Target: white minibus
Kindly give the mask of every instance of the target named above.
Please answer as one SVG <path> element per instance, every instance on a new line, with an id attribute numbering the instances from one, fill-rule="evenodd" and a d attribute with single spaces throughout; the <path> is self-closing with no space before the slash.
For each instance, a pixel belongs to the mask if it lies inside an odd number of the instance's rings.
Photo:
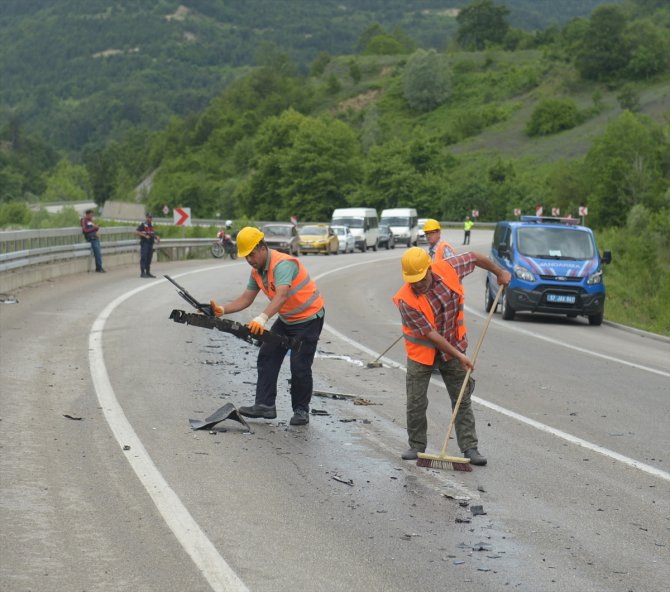
<path id="1" fill-rule="evenodd" d="M 377 213 L 375 208 L 357 207 L 355 208 L 339 208 L 334 210 L 332 216 L 331 225 L 343 225 L 348 226 L 355 238 L 357 248 L 362 251 L 370 248 L 376 251 L 378 247 L 378 243 L 379 225 Z"/>
<path id="2" fill-rule="evenodd" d="M 391 209 L 386 209 L 382 211 L 380 224 L 389 226 L 394 236 L 396 243 L 405 243 L 408 247 L 412 245 L 417 245 L 419 227 L 418 226 L 418 217 L 416 209 L 412 208 L 393 208 Z"/>

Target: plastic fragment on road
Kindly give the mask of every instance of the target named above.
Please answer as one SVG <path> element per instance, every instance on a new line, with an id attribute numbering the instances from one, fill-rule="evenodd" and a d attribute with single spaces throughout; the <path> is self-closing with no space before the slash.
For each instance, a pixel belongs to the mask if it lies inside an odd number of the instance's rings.
<path id="1" fill-rule="evenodd" d="M 238 422 L 244 426 L 248 432 L 252 430 L 243 417 L 239 413 L 234 405 L 230 402 L 225 404 L 204 420 L 189 419 L 189 422 L 193 430 L 209 429 L 224 420 L 231 419 Z"/>
<path id="2" fill-rule="evenodd" d="M 73 420 L 83 420 L 83 418 L 81 417 L 73 416 L 69 414 L 63 414 L 63 417 Z"/>
<path id="3" fill-rule="evenodd" d="M 475 505 L 470 507 L 470 510 L 473 515 L 486 515 L 486 513 L 484 510 L 482 505 Z"/>

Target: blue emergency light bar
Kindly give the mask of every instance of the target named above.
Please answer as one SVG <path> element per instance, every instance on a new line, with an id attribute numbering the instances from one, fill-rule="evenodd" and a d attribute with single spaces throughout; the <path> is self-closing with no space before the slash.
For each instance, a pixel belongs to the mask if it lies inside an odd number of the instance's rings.
<path id="1" fill-rule="evenodd" d="M 524 222 L 549 223 L 559 223 L 569 225 L 579 225 L 579 220 L 575 218 L 546 217 L 544 216 L 521 216 L 520 220 Z"/>

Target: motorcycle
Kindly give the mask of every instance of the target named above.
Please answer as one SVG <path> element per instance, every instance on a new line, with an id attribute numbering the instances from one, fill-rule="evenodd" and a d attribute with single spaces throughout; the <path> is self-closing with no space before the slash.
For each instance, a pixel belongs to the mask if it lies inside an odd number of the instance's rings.
<path id="1" fill-rule="evenodd" d="M 224 258 L 228 257 L 234 260 L 237 258 L 237 248 L 235 239 L 231 235 L 226 233 L 225 230 L 221 230 L 217 235 L 217 240 L 212 243 L 211 250 L 212 255 L 216 258 Z"/>

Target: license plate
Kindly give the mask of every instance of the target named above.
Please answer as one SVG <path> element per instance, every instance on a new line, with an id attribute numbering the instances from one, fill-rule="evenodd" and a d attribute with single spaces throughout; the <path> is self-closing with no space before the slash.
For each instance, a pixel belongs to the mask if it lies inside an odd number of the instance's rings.
<path id="1" fill-rule="evenodd" d="M 547 294 L 547 301 L 552 303 L 573 304 L 575 303 L 575 295 L 569 295 Z"/>

